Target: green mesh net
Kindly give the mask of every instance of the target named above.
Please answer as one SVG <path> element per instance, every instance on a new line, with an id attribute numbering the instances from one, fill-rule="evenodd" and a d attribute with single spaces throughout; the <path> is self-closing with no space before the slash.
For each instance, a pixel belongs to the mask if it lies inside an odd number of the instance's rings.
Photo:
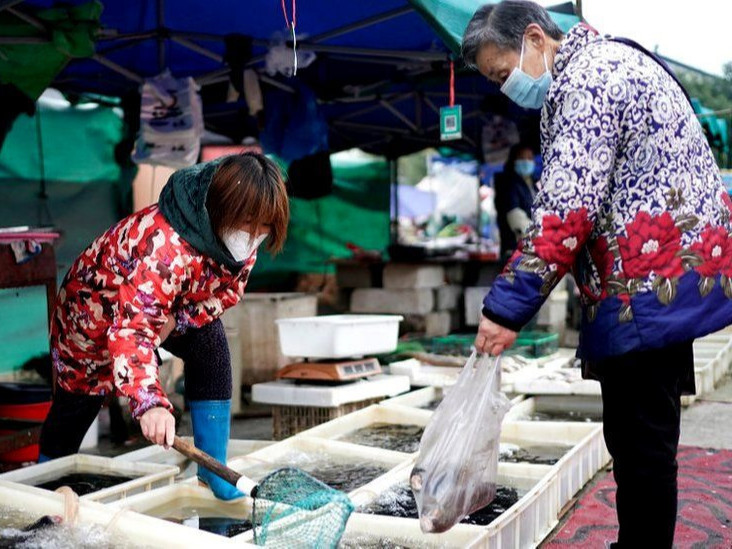
<path id="1" fill-rule="evenodd" d="M 255 544 L 275 548 L 333 548 L 337 547 L 349 517 L 355 508 L 347 495 L 332 488 L 298 469 L 284 468 L 267 475 L 259 484 L 254 498 L 253 515 Z"/>

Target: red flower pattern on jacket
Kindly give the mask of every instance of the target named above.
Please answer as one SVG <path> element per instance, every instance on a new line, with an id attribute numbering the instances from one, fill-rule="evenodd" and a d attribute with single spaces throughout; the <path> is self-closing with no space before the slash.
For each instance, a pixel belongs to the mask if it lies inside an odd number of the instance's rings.
<path id="1" fill-rule="evenodd" d="M 116 391 L 129 398 L 132 414 L 136 419 L 152 407 L 172 407 L 158 380 L 158 366 L 154 351 L 160 344 L 160 334 L 169 316 L 177 320 L 177 330 L 207 325 L 241 300 L 249 272 L 257 258 L 254 253 L 239 273 L 234 273 L 196 250 L 180 237 L 154 205 L 124 219 L 93 242 L 76 260 L 66 277 L 59 292 L 51 325 L 51 352 L 58 383 L 65 391 L 97 395 L 112 394 Z"/>
<path id="2" fill-rule="evenodd" d="M 677 256 L 680 249 L 681 232 L 668 211 L 658 216 L 652 216 L 646 212 L 640 212 L 633 221 L 626 225 L 627 236 L 618 236 L 618 243 L 623 263 L 623 271 L 628 278 L 644 278 L 652 272 L 660 276 L 668 278 L 677 276 L 683 273 L 681 258 Z"/>
<path id="3" fill-rule="evenodd" d="M 536 255 L 549 264 L 556 264 L 561 271 L 565 272 L 569 270 L 574 262 L 578 250 L 588 237 L 592 227 L 591 223 L 587 218 L 587 210 L 582 208 L 578 210 L 570 212 L 564 221 L 557 215 L 544 215 L 542 222 L 542 233 L 532 241 Z"/>
<path id="4" fill-rule="evenodd" d="M 692 245 L 691 250 L 697 253 L 704 262 L 694 269 L 701 275 L 707 277 L 713 277 L 720 273 L 729 276 L 732 274 L 732 239 L 725 228 L 708 226 L 701 235 L 701 241 Z"/>

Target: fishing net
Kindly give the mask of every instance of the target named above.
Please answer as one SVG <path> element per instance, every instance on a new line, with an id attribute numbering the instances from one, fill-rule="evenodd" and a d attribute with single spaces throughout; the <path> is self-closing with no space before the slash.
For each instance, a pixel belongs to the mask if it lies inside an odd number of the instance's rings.
<path id="1" fill-rule="evenodd" d="M 283 468 L 268 475 L 260 482 L 253 497 L 253 519 L 255 544 L 275 548 L 336 548 L 354 507 L 347 495 L 334 489 L 301 471 L 293 468 Z"/>

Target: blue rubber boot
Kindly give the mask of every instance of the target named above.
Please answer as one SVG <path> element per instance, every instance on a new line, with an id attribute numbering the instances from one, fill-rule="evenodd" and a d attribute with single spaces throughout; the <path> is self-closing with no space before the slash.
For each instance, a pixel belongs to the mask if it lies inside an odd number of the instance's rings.
<path id="1" fill-rule="evenodd" d="M 41 453 L 40 452 L 39 457 L 37 462 L 38 464 L 50 461 L 52 458 L 49 457 Z"/>
<path id="2" fill-rule="evenodd" d="M 227 448 L 230 432 L 230 400 L 201 400 L 197 401 L 189 401 L 195 446 L 225 464 L 227 455 Z M 209 486 L 217 498 L 227 501 L 244 497 L 243 493 L 221 478 L 199 465 L 198 470 L 198 478 Z"/>

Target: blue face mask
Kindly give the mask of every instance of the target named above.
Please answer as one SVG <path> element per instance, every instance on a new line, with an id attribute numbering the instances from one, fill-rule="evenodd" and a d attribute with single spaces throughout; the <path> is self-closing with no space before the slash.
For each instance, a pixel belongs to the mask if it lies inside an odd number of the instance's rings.
<path id="1" fill-rule="evenodd" d="M 544 56 L 545 72 L 537 78 L 532 77 L 521 69 L 524 51 L 524 40 L 522 44 L 519 66 L 512 71 L 508 78 L 501 87 L 501 91 L 513 101 L 521 107 L 532 109 L 537 109 L 541 108 L 545 97 L 552 82 L 552 76 L 547 63 L 545 53 Z"/>
<path id="2" fill-rule="evenodd" d="M 533 160 L 521 159 L 517 159 L 514 164 L 514 168 L 517 174 L 523 177 L 531 176 L 534 172 L 535 168 L 535 163 Z"/>

